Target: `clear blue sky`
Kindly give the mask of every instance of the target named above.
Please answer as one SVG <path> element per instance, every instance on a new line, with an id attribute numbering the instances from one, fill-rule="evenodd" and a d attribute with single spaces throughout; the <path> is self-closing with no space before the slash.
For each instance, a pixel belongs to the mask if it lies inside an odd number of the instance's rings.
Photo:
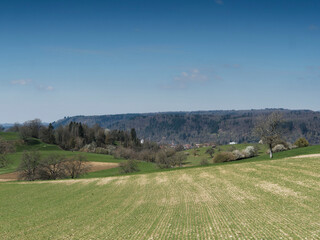
<path id="1" fill-rule="evenodd" d="M 0 0 L 0 123 L 11 122 L 21 122 L 36 118 L 49 122 L 68 116 L 79 115 L 92 115 L 140 112 L 231 109 L 244 109 L 276 107 L 319 110 L 320 86 L 320 0 L 312 0 L 174 0 L 107 0 L 103 1 L 85 0 L 48 0 L 34 1 Z"/>

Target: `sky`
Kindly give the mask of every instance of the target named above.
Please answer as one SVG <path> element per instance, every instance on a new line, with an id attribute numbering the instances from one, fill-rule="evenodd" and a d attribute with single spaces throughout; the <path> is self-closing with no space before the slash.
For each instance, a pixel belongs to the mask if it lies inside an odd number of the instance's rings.
<path id="1" fill-rule="evenodd" d="M 319 110 L 320 70 L 320 0 L 151 0 L 38 0 L 0 0 L 0 123 L 22 122 L 37 118 L 45 122 L 51 122 L 67 116 L 176 111 L 217 110 L 276 108 L 303 109 Z"/>

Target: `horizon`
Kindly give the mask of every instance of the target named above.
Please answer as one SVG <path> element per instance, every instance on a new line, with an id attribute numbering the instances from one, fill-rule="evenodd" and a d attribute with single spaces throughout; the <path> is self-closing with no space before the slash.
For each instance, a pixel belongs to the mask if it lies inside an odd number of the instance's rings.
<path id="1" fill-rule="evenodd" d="M 84 0 L 80 1 L 75 0 L 63 1 L 18 0 L 0 2 L 0 49 L 2 57 L 0 59 L 0 107 L 5 114 L 0 114 L 0 124 L 22 122 L 38 118 L 47 123 L 59 120 L 66 116 L 91 116 L 139 113 L 210 111 L 229 109 L 239 110 L 248 109 L 282 108 L 293 110 L 306 110 L 319 111 L 320 67 L 320 16 L 320 2 L 316 0 L 303 1 L 269 0 L 254 1 L 250 0 L 238 1 L 234 0 L 170 1 L 123 0 L 117 1 Z"/>
<path id="2" fill-rule="evenodd" d="M 55 122 L 65 119 L 63 118 L 82 117 L 92 117 L 107 116 L 126 115 L 135 114 L 139 115 L 150 114 L 156 114 L 177 113 L 189 113 L 204 112 L 225 111 L 225 112 L 232 111 L 261 111 L 265 110 L 286 111 L 305 111 L 320 112 L 320 111 L 316 110 L 306 109 L 297 109 L 277 108 L 262 108 L 260 109 L 218 109 L 204 110 L 178 111 L 171 111 L 151 112 L 144 112 L 118 113 L 113 114 L 85 115 L 80 114 L 80 115 L 65 116 L 61 118 L 51 121 L 47 122 L 40 119 L 42 123 L 44 124 L 57 123 Z M 33 118 L 27 120 L 23 122 L 6 122 L 0 123 L 0 125 L 4 125 L 2 126 L 8 125 L 21 124 L 21 125 L 28 121 L 35 120 L 33 119 L 38 119 L 40 118 Z"/>

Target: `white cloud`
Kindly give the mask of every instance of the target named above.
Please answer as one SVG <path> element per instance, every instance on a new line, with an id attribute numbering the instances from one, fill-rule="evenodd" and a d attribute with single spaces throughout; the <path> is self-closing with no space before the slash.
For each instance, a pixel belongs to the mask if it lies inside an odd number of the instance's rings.
<path id="1" fill-rule="evenodd" d="M 163 87 L 166 89 L 185 89 L 189 87 L 189 85 L 191 85 L 195 83 L 204 83 L 208 81 L 208 77 L 200 72 L 199 69 L 191 69 L 193 70 L 181 72 L 178 76 L 174 77 L 172 82 L 170 82 L 172 83 Z"/>
<path id="2" fill-rule="evenodd" d="M 35 88 L 42 91 L 52 91 L 56 89 L 53 86 L 49 85 L 40 85 L 42 84 L 38 85 L 36 82 L 32 82 L 32 80 L 28 79 L 22 79 L 18 80 L 15 80 L 11 81 L 11 84 L 14 85 L 22 85 L 20 86 L 30 85 Z"/>
<path id="3" fill-rule="evenodd" d="M 46 91 L 53 91 L 54 89 L 54 87 L 52 86 L 47 86 L 39 85 L 38 88 L 39 90 Z"/>
<path id="4" fill-rule="evenodd" d="M 33 81 L 29 79 L 21 79 L 19 80 L 15 80 L 11 81 L 11 84 L 16 85 L 27 85 L 31 83 Z"/>
<path id="5" fill-rule="evenodd" d="M 225 3 L 221 0 L 214 0 L 215 3 L 219 5 L 223 5 Z"/>

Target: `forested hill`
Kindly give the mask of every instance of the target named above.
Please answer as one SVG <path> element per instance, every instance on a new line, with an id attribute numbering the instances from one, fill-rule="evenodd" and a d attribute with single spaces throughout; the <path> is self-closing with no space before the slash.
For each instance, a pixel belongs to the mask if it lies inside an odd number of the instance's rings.
<path id="1" fill-rule="evenodd" d="M 66 117 L 53 123 L 54 127 L 61 125 L 66 125 L 72 122 L 81 122 L 91 126 L 98 124 L 102 127 L 112 129 L 130 130 L 131 128 L 135 128 L 139 138 L 150 140 L 163 143 L 197 143 L 214 142 L 224 144 L 231 141 L 240 142 L 250 142 L 259 140 L 253 134 L 253 130 L 255 122 L 273 112 L 278 111 L 282 113 L 284 118 L 283 128 L 285 129 L 287 141 L 293 142 L 300 136 L 306 137 L 311 144 L 320 144 L 320 112 L 316 112 L 308 110 L 265 109 L 263 110 L 249 110 L 215 111 L 181 112 L 168 112 L 158 113 L 136 114 L 103 115 L 99 116 L 82 116 Z"/>

